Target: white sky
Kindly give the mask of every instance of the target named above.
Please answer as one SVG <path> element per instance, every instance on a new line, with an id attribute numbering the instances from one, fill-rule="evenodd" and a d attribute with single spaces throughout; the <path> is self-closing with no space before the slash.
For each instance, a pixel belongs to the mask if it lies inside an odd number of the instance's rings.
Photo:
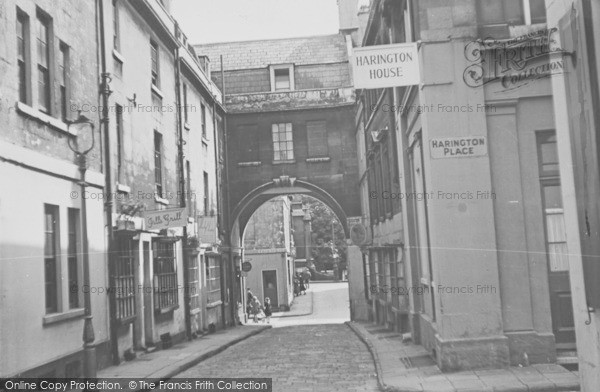
<path id="1" fill-rule="evenodd" d="M 336 0 L 172 0 L 172 12 L 191 43 L 205 43 L 294 37 L 337 33 L 339 28 L 337 5 Z"/>

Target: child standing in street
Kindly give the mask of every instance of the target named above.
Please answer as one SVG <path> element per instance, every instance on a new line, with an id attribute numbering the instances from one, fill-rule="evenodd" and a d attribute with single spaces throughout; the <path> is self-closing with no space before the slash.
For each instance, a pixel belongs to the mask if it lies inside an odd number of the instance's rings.
<path id="1" fill-rule="evenodd" d="M 266 322 L 269 323 L 270 323 L 270 319 L 272 314 L 272 310 L 270 298 L 268 297 L 265 298 L 264 307 L 264 313 L 266 318 Z"/>

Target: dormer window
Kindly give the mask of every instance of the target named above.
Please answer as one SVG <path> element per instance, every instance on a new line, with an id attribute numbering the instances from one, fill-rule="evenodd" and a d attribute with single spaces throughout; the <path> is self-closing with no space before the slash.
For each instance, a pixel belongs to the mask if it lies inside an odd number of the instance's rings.
<path id="1" fill-rule="evenodd" d="M 270 66 L 271 91 L 289 91 L 294 90 L 294 73 L 292 64 L 288 64 L 284 65 L 278 65 Z"/>

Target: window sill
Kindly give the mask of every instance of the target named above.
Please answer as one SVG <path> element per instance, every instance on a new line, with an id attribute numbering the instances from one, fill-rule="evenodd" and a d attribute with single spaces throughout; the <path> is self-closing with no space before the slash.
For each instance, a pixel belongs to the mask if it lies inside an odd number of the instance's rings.
<path id="1" fill-rule="evenodd" d="M 137 316 L 135 315 L 133 315 L 122 319 L 118 319 L 116 320 L 118 324 L 118 325 L 122 326 L 127 325 L 132 323 L 136 320 Z"/>
<path id="2" fill-rule="evenodd" d="M 131 188 L 128 186 L 123 184 L 117 183 L 117 191 L 121 193 L 130 194 L 131 192 Z"/>
<path id="3" fill-rule="evenodd" d="M 66 321 L 82 318 L 85 314 L 85 309 L 81 308 L 71 309 L 65 312 L 61 313 L 56 313 L 45 315 L 43 318 L 43 326 L 46 326 Z"/>
<path id="4" fill-rule="evenodd" d="M 294 159 L 290 160 L 286 160 L 272 161 L 273 166 L 274 165 L 287 164 L 295 164 L 296 162 L 296 160 Z"/>
<path id="5" fill-rule="evenodd" d="M 330 162 L 332 158 L 328 157 L 314 157 L 312 158 L 307 158 L 306 161 L 308 163 L 315 163 Z"/>
<path id="6" fill-rule="evenodd" d="M 160 197 L 156 195 L 155 196 L 155 202 L 159 204 L 161 204 L 167 206 L 169 205 L 169 201 L 166 199 Z"/>
<path id="7" fill-rule="evenodd" d="M 208 303 L 206 306 L 207 309 L 214 308 L 221 305 L 223 303 L 220 299 L 219 301 L 211 302 L 213 303 Z"/>
<path id="8" fill-rule="evenodd" d="M 163 99 L 164 96 L 162 92 L 156 85 L 152 84 L 151 85 L 151 89 L 152 93 L 156 95 L 161 99 Z"/>
<path id="9" fill-rule="evenodd" d="M 126 61 L 125 60 L 123 56 L 115 49 L 113 49 L 112 52 L 113 57 L 122 64 Z"/>
<path id="10" fill-rule="evenodd" d="M 66 134 L 73 136 L 77 136 L 76 132 L 69 130 L 68 125 L 58 119 L 52 117 L 28 105 L 21 102 L 17 102 L 16 106 L 18 111 L 23 114 Z"/>
<path id="11" fill-rule="evenodd" d="M 255 167 L 263 165 L 261 161 L 250 161 L 248 162 L 240 162 L 237 164 L 239 168 L 240 167 Z"/>
<path id="12" fill-rule="evenodd" d="M 165 314 L 170 313 L 174 311 L 179 308 L 179 305 L 177 304 L 163 308 L 155 309 L 155 313 L 160 314 Z"/>

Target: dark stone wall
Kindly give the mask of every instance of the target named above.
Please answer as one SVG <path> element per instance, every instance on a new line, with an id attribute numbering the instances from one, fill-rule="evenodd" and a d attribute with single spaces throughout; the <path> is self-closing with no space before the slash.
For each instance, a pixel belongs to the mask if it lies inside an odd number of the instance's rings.
<path id="1" fill-rule="evenodd" d="M 353 134 L 354 106 L 350 105 L 345 107 L 330 109 L 254 113 L 230 115 L 228 119 L 228 154 L 230 162 L 230 202 L 232 210 L 241 199 L 258 186 L 268 183 L 274 179 L 284 175 L 307 181 L 322 188 L 333 196 L 342 207 L 348 216 L 360 215 L 360 206 L 358 190 L 358 167 L 356 159 L 356 140 Z M 295 159 L 293 163 L 273 163 L 273 145 L 271 133 L 271 124 L 292 122 Z M 306 121 L 326 121 L 329 162 L 308 162 L 308 146 Z M 243 154 L 243 142 L 248 137 L 242 138 L 240 131 L 254 128 L 256 134 L 250 137 L 258 139 L 260 166 L 241 166 L 238 164 L 247 160 Z"/>

